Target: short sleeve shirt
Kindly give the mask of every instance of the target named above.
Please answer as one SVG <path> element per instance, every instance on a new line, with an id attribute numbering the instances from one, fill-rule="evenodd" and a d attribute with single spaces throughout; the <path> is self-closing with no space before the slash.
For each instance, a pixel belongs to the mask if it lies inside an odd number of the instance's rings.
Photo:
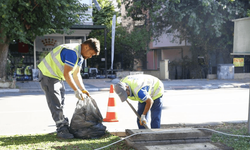
<path id="1" fill-rule="evenodd" d="M 65 48 L 61 51 L 61 58 L 62 62 L 69 66 L 73 68 L 77 60 L 77 57 L 76 52 Z M 79 58 L 79 60 L 77 64 L 78 66 L 82 66 L 84 59 L 82 56 Z"/>
<path id="2" fill-rule="evenodd" d="M 150 99 L 150 96 L 148 92 L 149 90 L 149 86 L 144 86 L 146 87 L 141 88 L 138 93 L 138 96 L 141 100 L 145 102 L 149 97 Z M 134 96 L 133 94 L 132 96 Z"/>

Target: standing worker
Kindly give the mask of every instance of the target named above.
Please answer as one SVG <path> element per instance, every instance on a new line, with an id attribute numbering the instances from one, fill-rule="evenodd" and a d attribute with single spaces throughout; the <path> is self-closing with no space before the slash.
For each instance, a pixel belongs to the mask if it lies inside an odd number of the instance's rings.
<path id="1" fill-rule="evenodd" d="M 40 73 L 40 79 L 39 79 L 41 87 L 45 94 L 47 101 L 48 106 L 51 112 L 53 120 L 55 121 L 57 129 L 57 137 L 61 138 L 70 139 L 75 137 L 70 133 L 68 129 L 69 125 L 68 119 L 64 117 L 63 112 L 63 108 L 65 97 L 65 88 L 63 80 L 65 80 L 68 84 L 74 91 L 76 98 L 83 100 L 83 94 L 87 94 L 89 97 L 89 92 L 85 88 L 82 78 L 80 74 L 81 67 L 84 60 L 90 58 L 95 55 L 99 55 L 100 51 L 100 41 L 94 38 L 90 38 L 81 44 L 76 43 L 59 45 L 50 52 L 48 54 L 41 62 L 38 66 Z"/>
<path id="2" fill-rule="evenodd" d="M 115 85 L 115 92 L 117 93 L 120 98 L 122 102 L 126 101 L 127 99 L 128 98 L 132 100 L 139 101 L 138 104 L 138 111 L 137 111 L 141 119 L 137 119 L 138 128 L 140 129 L 144 129 L 143 123 L 144 124 L 146 124 L 149 117 L 148 115 L 148 111 L 151 110 L 151 128 L 160 128 L 161 121 L 162 103 L 162 98 L 164 91 L 164 87 L 162 82 L 157 78 L 153 76 L 149 75 L 142 74 L 140 75 L 131 75 L 124 77 L 126 78 L 121 79 L 121 81 Z"/>

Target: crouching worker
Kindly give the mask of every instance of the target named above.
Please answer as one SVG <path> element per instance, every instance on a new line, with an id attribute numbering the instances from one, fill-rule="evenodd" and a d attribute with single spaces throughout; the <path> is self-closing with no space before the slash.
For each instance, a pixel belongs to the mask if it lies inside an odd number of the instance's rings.
<path id="1" fill-rule="evenodd" d="M 151 110 L 151 128 L 160 128 L 161 121 L 162 103 L 162 98 L 164 91 L 164 87 L 162 82 L 157 78 L 153 76 L 149 75 L 142 74 L 140 75 L 131 75 L 127 76 L 120 81 L 119 83 L 115 85 L 115 92 L 117 93 L 121 100 L 123 102 L 127 100 L 127 98 L 132 100 L 139 101 L 138 104 L 138 114 L 141 116 L 140 119 L 137 119 L 138 128 L 140 129 L 144 129 L 144 128 L 143 124 L 146 123 L 149 118 L 148 112 Z"/>
<path id="2" fill-rule="evenodd" d="M 89 92 L 86 90 L 81 77 L 80 72 L 81 67 L 84 60 L 90 58 L 95 55 L 99 55 L 100 51 L 100 43 L 96 38 L 91 38 L 80 44 L 76 43 L 59 45 L 50 52 L 48 54 L 41 62 L 38 66 L 40 73 L 40 79 L 39 79 L 41 87 L 46 95 L 47 103 L 52 115 L 52 117 L 55 122 L 57 130 L 57 137 L 61 138 L 70 139 L 75 137 L 70 133 L 68 129 L 69 125 L 68 119 L 64 117 L 63 111 L 63 107 L 65 98 L 65 92 L 64 79 L 68 84 L 74 91 L 76 98 L 83 100 L 83 94 L 87 94 L 89 97 Z"/>

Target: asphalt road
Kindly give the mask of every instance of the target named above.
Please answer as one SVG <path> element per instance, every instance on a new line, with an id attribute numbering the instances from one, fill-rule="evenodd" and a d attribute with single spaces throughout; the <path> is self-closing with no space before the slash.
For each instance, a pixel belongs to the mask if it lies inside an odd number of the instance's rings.
<path id="1" fill-rule="evenodd" d="M 164 95 L 164 108 L 162 114 L 162 124 L 190 124 L 228 122 L 236 122 L 247 121 L 248 117 L 249 88 L 233 88 L 231 89 L 221 89 L 199 90 L 169 90 Z M 56 128 L 47 105 L 43 92 L 30 92 L 26 93 L 0 93 L 0 135 L 29 134 L 54 132 Z M 126 102 L 122 103 L 115 94 L 116 105 L 115 107 L 119 122 L 103 122 L 109 131 L 123 131 L 126 129 L 137 129 L 136 120 L 136 116 Z M 109 95 L 109 91 L 100 91 L 98 92 L 90 92 L 92 96 L 96 101 L 104 119 L 106 117 Z M 77 100 L 74 96 L 73 92 L 67 92 L 66 97 L 65 114 L 70 120 L 73 114 Z M 137 102 L 130 101 L 135 108 L 137 108 Z"/>

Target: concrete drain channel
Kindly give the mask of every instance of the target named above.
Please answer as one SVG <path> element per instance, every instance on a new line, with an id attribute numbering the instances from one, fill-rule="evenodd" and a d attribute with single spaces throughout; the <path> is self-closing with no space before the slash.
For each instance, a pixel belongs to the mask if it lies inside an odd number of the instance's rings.
<path id="1" fill-rule="evenodd" d="M 231 148 L 221 143 L 212 143 L 211 140 L 212 132 L 193 128 L 177 128 L 173 129 L 126 129 L 125 133 L 120 132 L 114 133 L 111 134 L 116 135 L 122 137 L 126 137 L 130 136 L 129 138 L 125 138 L 126 143 L 130 146 L 137 150 L 233 150 L 233 148 Z"/>

